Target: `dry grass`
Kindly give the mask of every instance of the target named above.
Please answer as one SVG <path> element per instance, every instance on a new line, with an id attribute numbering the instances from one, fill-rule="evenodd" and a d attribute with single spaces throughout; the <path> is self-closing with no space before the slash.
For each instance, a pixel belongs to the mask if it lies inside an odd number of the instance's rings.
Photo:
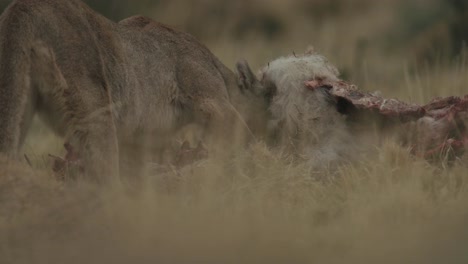
<path id="1" fill-rule="evenodd" d="M 137 193 L 105 189 L 96 189 L 83 183 L 58 183 L 48 176 L 19 164 L 2 164 L 2 177 L 0 183 L 0 254 L 4 263 L 282 263 L 465 263 L 468 259 L 466 248 L 468 241 L 467 220 L 468 183 L 466 164 L 460 162 L 450 168 L 437 168 L 412 157 L 403 149 L 391 143 L 384 144 L 375 157 L 363 160 L 359 163 L 342 167 L 337 174 L 312 172 L 301 164 L 291 164 L 258 143 L 228 162 L 212 158 L 185 169 L 179 174 L 155 175 L 147 178 L 145 189 Z"/>
<path id="2" fill-rule="evenodd" d="M 36 123 L 24 149 L 33 162 L 34 169 L 23 163 L 14 164 L 0 159 L 0 263 L 386 263 L 468 263 L 468 156 L 449 167 L 439 164 L 432 165 L 417 159 L 391 141 L 376 147 L 378 154 L 342 167 L 336 173 L 311 171 L 303 164 L 290 162 L 260 143 L 252 146 L 229 160 L 219 160 L 212 157 L 180 172 L 147 176 L 144 190 L 137 192 L 97 188 L 82 182 L 63 183 L 55 181 L 51 175 L 46 153 L 60 154 L 62 142 Z M 254 69 L 277 56 L 304 49 L 311 43 L 347 72 L 366 90 L 382 90 L 385 95 L 421 102 L 438 95 L 458 95 L 466 93 L 467 73 L 466 62 L 436 63 L 434 67 L 414 66 L 403 52 L 389 55 L 380 47 L 383 30 L 391 26 L 394 12 L 392 1 L 382 1 L 368 8 L 346 13 L 336 18 L 325 18 L 318 26 L 302 16 L 294 17 L 285 1 L 276 1 L 274 5 L 265 5 L 288 22 L 286 34 L 272 40 L 250 36 L 235 40 L 227 36 L 201 38 L 230 67 L 241 57 L 249 59 Z M 187 12 L 176 12 L 178 0 L 173 5 L 161 10 L 146 10 L 161 20 L 183 27 Z M 357 62 L 361 38 L 366 38 L 370 46 Z"/>

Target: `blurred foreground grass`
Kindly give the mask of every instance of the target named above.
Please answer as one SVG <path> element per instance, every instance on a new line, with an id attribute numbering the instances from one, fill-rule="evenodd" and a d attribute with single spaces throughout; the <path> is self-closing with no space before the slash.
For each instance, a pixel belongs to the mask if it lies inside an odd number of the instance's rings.
<path id="1" fill-rule="evenodd" d="M 467 245 L 468 241 L 468 180 L 466 161 L 459 161 L 452 168 L 435 167 L 413 157 L 392 142 L 388 142 L 378 149 L 378 154 L 355 164 L 341 167 L 337 173 L 309 171 L 304 164 L 291 164 L 259 143 L 228 161 L 211 158 L 184 169 L 180 173 L 170 172 L 166 174 L 147 176 L 144 190 L 137 193 L 97 188 L 81 183 L 59 183 L 45 171 L 29 169 L 26 165 L 1 162 L 0 195 L 0 258 L 3 263 L 466 263 L 468 259 Z"/>

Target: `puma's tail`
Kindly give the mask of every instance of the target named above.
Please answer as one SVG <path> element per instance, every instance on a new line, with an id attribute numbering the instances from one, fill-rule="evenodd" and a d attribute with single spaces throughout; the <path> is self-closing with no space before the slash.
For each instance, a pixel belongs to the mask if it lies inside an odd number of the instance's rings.
<path id="1" fill-rule="evenodd" d="M 33 92 L 29 73 L 30 69 L 30 46 L 24 43 L 30 43 L 29 38 L 31 34 L 31 30 L 29 26 L 27 14 L 14 9 L 16 7 L 12 6 L 6 10 L 0 18 L 0 120 L 0 153 L 10 156 L 16 156 L 19 149 L 25 136 L 27 128 L 32 118 L 34 103 L 31 101 Z"/>

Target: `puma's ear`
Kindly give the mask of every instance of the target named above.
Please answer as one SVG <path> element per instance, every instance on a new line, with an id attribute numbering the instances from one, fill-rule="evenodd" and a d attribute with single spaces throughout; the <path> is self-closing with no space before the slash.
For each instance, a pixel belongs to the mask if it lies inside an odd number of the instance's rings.
<path id="1" fill-rule="evenodd" d="M 246 60 L 242 60 L 238 62 L 237 62 L 236 66 L 238 74 L 238 83 L 241 89 L 246 90 L 252 91 L 252 92 L 256 93 L 257 88 L 260 86 L 260 82 L 252 71 L 249 65 Z"/>

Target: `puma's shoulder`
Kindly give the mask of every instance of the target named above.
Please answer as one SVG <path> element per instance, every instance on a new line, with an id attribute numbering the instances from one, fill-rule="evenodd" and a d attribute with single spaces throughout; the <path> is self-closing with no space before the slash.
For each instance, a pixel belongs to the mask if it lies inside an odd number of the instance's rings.
<path id="1" fill-rule="evenodd" d="M 164 31 L 169 32 L 175 34 L 185 34 L 187 33 L 181 32 L 165 24 L 156 21 L 148 17 L 140 15 L 136 15 L 125 19 L 120 21 L 118 24 L 121 26 L 131 28 L 137 30 L 145 31 L 149 32 L 157 30 L 158 31 Z"/>

